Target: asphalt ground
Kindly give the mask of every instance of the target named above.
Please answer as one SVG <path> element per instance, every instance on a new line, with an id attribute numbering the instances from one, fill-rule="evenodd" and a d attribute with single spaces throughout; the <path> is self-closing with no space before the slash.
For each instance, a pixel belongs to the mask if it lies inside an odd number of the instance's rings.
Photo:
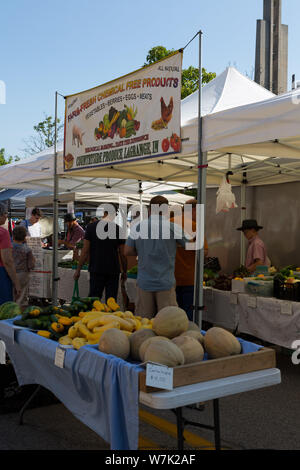
<path id="1" fill-rule="evenodd" d="M 278 349 L 277 354 L 277 367 L 281 370 L 282 378 L 281 384 L 261 389 L 225 397 L 219 400 L 220 411 L 221 445 L 223 450 L 300 450 L 300 444 L 300 402 L 299 398 L 300 384 L 300 365 L 293 365 L 289 352 Z M 109 450 L 109 444 L 105 442 L 94 432 L 79 421 L 49 392 L 43 390 L 31 407 L 24 412 L 23 423 L 19 425 L 20 409 L 32 391 L 32 386 L 26 386 L 21 395 L 13 396 L 0 400 L 0 451 L 9 451 L 82 450 L 86 451 Z M 177 448 L 176 431 L 176 418 L 173 412 L 168 410 L 155 410 L 144 407 L 140 407 L 139 448 L 163 450 Z M 185 449 L 214 450 L 214 436 L 212 431 L 189 426 L 185 430 Z M 188 408 L 184 408 L 184 415 L 187 419 L 211 425 L 213 418 L 212 402 L 206 402 L 203 411 Z"/>

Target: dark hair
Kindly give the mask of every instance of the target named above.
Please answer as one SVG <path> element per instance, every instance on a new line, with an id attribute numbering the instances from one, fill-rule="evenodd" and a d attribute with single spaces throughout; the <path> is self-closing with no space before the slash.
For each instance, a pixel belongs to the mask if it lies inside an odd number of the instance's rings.
<path id="1" fill-rule="evenodd" d="M 41 217 L 41 212 L 39 208 L 35 207 L 34 209 L 33 207 L 32 214 L 32 215 L 36 215 Z"/>
<path id="2" fill-rule="evenodd" d="M 163 196 L 159 195 L 155 196 L 150 200 L 149 206 L 150 205 L 158 205 L 167 204 L 169 203 L 168 199 Z"/>
<path id="3" fill-rule="evenodd" d="M 25 241 L 25 240 L 27 233 L 26 229 L 24 226 L 18 225 L 13 230 L 13 237 L 16 241 L 20 241 L 21 242 Z"/>

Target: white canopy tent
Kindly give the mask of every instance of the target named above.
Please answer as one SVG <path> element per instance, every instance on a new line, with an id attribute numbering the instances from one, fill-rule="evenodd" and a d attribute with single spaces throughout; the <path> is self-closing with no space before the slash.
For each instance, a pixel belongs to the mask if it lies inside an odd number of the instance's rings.
<path id="1" fill-rule="evenodd" d="M 236 171 L 232 178 L 233 182 L 241 169 L 241 165 L 245 159 L 252 160 L 252 163 L 246 166 L 248 183 L 252 185 L 259 184 L 271 184 L 299 180 L 300 176 L 300 92 L 296 90 L 260 102 L 237 107 L 233 109 L 224 111 L 206 116 L 203 120 L 203 134 L 202 149 L 210 155 L 214 155 L 217 162 L 218 156 L 233 155 L 240 159 L 240 165 L 235 165 Z"/>
<path id="2" fill-rule="evenodd" d="M 86 192 L 83 191 L 79 192 L 71 192 L 59 194 L 59 204 L 66 204 L 71 202 L 88 203 L 98 204 L 105 203 L 110 203 L 130 204 L 128 205 L 136 204 L 141 202 L 147 205 L 154 194 L 150 193 L 143 194 L 142 201 L 140 197 L 137 193 L 126 193 L 122 194 L 118 193 L 98 192 Z M 42 207 L 51 206 L 53 203 L 53 195 L 48 195 L 38 194 L 35 196 L 30 196 L 26 198 L 26 207 Z M 190 199 L 190 196 L 174 192 L 168 193 L 160 193 L 168 199 L 170 205 L 184 204 L 186 200 Z"/>

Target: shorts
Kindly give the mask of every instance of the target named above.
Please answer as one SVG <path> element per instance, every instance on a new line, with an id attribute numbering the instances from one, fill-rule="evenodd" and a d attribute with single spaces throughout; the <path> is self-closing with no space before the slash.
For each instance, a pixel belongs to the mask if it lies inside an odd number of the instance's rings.
<path id="1" fill-rule="evenodd" d="M 148 318 L 152 318 L 156 315 L 158 311 L 167 306 L 178 306 L 176 296 L 175 286 L 169 290 L 159 291 L 146 291 L 142 289 L 137 285 L 137 291 L 135 311 L 135 315 Z"/>

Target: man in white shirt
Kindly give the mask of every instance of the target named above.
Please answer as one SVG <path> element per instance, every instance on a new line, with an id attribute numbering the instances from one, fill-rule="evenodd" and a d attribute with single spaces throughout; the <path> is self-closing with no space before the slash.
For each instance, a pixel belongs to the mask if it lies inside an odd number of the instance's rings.
<path id="1" fill-rule="evenodd" d="M 41 212 L 39 208 L 34 208 L 32 211 L 31 217 L 28 219 L 23 220 L 19 223 L 27 229 L 28 236 L 33 237 L 42 237 L 41 226 L 39 222 L 39 221 L 41 217 Z"/>

